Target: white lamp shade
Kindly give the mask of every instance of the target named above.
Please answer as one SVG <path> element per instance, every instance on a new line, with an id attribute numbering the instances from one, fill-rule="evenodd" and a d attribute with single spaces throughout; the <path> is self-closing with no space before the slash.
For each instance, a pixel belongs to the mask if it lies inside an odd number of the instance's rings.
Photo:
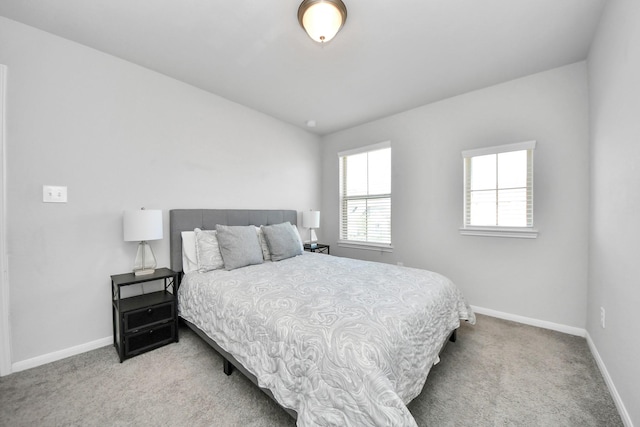
<path id="1" fill-rule="evenodd" d="M 124 241 L 145 241 L 163 239 L 162 210 L 152 210 L 140 209 L 142 210 L 124 211 L 123 221 Z"/>
<path id="2" fill-rule="evenodd" d="M 304 211 L 302 217 L 302 226 L 305 228 L 319 228 L 320 224 L 320 211 Z"/>

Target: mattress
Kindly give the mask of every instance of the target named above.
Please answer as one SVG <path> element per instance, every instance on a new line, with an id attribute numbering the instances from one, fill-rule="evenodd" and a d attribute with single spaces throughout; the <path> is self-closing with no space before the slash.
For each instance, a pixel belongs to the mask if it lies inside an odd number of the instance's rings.
<path id="1" fill-rule="evenodd" d="M 277 262 L 267 262 L 230 271 L 218 270 L 205 273 L 194 272 L 185 275 L 179 290 L 179 315 L 194 324 L 234 357 L 256 377 L 260 386 L 269 389 L 280 404 L 297 412 L 297 426 L 335 425 L 340 426 L 416 426 L 415 422 L 406 405 L 421 392 L 430 369 L 438 360 L 438 354 L 450 333 L 464 320 L 475 323 L 475 316 L 457 287 L 444 276 L 430 271 L 310 253 Z"/>

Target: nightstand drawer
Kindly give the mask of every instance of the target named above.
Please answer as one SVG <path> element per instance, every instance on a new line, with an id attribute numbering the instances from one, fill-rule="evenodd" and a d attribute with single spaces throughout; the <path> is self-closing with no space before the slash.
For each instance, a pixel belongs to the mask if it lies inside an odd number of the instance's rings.
<path id="1" fill-rule="evenodd" d="M 174 317 L 174 306 L 173 302 L 169 302 L 169 303 L 147 307 L 134 311 L 124 313 L 124 331 L 128 332 L 151 326 L 157 323 L 173 319 Z"/>
<path id="2" fill-rule="evenodd" d="M 125 337 L 125 354 L 129 357 L 137 353 L 146 351 L 159 346 L 166 344 L 175 340 L 175 322 L 169 322 L 150 329 L 135 333 Z"/>

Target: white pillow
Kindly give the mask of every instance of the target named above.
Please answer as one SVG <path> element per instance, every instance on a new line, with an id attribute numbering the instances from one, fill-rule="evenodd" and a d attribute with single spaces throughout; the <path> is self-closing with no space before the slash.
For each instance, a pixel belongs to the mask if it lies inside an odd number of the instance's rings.
<path id="1" fill-rule="evenodd" d="M 197 267 L 199 272 L 205 272 L 224 268 L 224 264 L 215 230 L 202 230 L 196 227 L 195 231 Z"/>
<path id="2" fill-rule="evenodd" d="M 195 232 L 191 231 L 181 231 L 182 241 L 182 260 L 183 272 L 186 274 L 198 270 L 196 248 L 196 243 Z"/>

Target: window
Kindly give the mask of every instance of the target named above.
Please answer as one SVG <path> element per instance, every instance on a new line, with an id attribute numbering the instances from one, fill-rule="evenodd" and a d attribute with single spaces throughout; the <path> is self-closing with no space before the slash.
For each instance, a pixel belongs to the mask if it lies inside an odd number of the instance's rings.
<path id="1" fill-rule="evenodd" d="M 505 237 L 536 237 L 536 232 L 533 228 L 533 154 L 535 147 L 535 141 L 526 142 L 466 151 L 462 153 L 464 161 L 464 227 L 460 230 L 463 234 L 500 236 Z"/>
<path id="2" fill-rule="evenodd" d="M 369 247 L 391 249 L 391 146 L 389 141 L 357 149 L 339 153 L 340 193 L 340 245 L 347 246 L 351 244 L 364 248 Z"/>

